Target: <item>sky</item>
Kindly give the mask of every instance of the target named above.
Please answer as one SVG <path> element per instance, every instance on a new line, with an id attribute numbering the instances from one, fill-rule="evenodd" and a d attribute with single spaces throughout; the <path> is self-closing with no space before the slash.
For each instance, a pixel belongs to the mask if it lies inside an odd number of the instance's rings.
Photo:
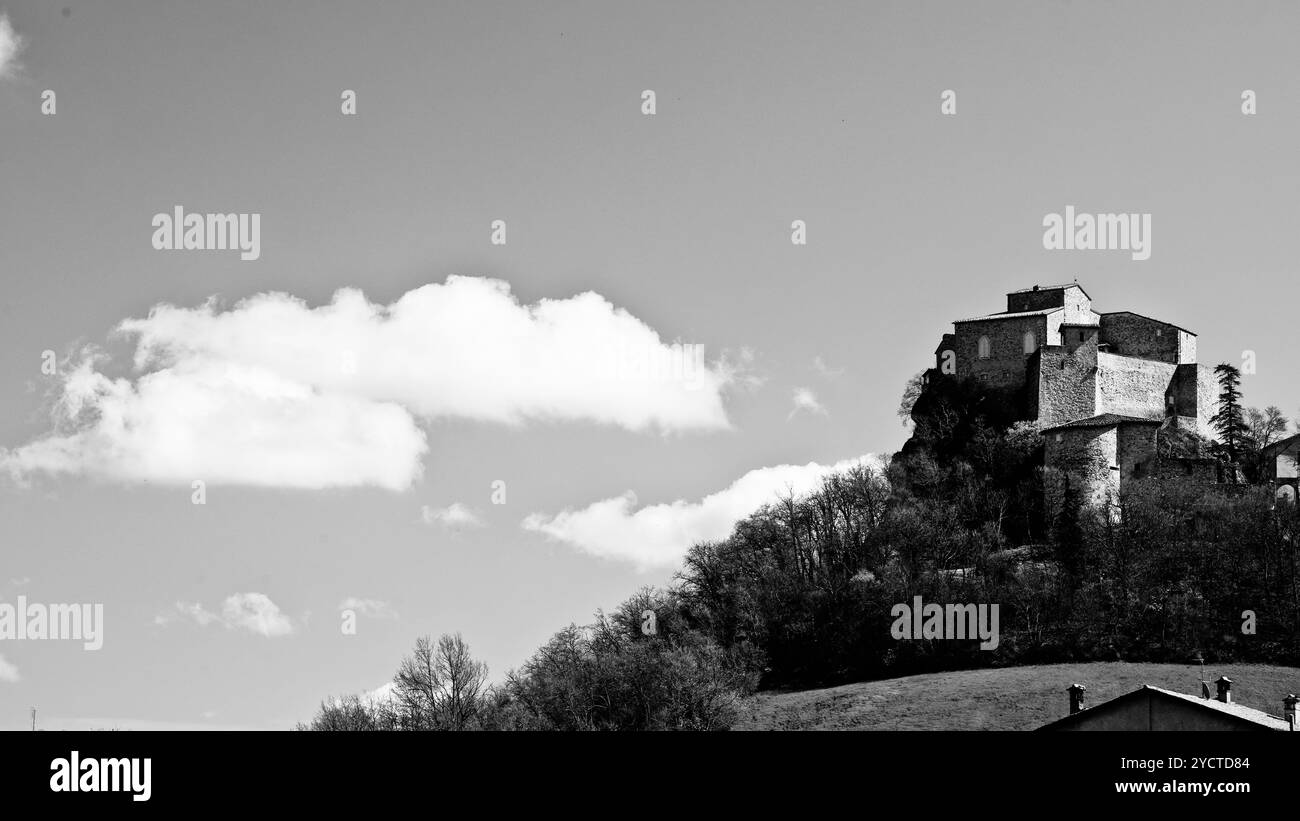
<path id="1" fill-rule="evenodd" d="M 1006 291 L 1078 279 L 1101 311 L 1134 310 L 1198 332 L 1201 362 L 1256 363 L 1243 382 L 1246 404 L 1300 411 L 1294 359 L 1300 286 L 1293 248 L 1293 197 L 1300 179 L 1300 57 L 1292 46 L 1300 11 L 1293 3 L 1079 2 L 663 2 L 20 2 L 0 0 L 0 602 L 103 604 L 103 647 L 88 651 L 80 641 L 0 640 L 0 729 L 47 728 L 291 728 L 327 697 L 381 687 L 419 635 L 460 631 L 498 681 L 557 630 L 671 578 L 691 542 L 724 536 L 735 521 L 782 490 L 809 488 L 830 469 L 893 453 L 909 435 L 895 414 L 906 379 L 926 367 L 951 320 L 1003 310 Z M 1073 205 L 1078 212 L 1151 214 L 1151 254 L 1043 248 L 1043 218 Z M 157 249 L 156 218 L 182 212 L 258 215 L 258 252 Z M 1255 92 L 1256 114 L 1243 114 L 1243 91 Z M 792 243 L 793 221 L 806 225 L 806 244 Z"/>

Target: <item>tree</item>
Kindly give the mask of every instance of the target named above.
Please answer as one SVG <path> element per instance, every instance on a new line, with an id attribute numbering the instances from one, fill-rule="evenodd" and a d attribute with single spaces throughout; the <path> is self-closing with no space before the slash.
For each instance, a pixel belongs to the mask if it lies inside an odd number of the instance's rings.
<path id="1" fill-rule="evenodd" d="M 466 730 L 480 712 L 487 683 L 488 669 L 485 663 L 475 660 L 462 636 L 458 633 L 453 636 L 444 635 L 439 638 L 435 663 L 444 683 L 441 706 L 441 713 L 448 730 Z"/>
<path id="2" fill-rule="evenodd" d="M 470 728 L 488 702 L 487 666 L 473 658 L 461 634 L 452 635 L 443 634 L 435 645 L 429 636 L 419 637 L 412 655 L 403 658 L 393 681 L 395 707 L 404 728 L 416 730 L 462 730 Z"/>
<path id="3" fill-rule="evenodd" d="M 1214 368 L 1220 385 L 1219 405 L 1218 410 L 1211 418 L 1211 423 L 1220 436 L 1219 451 L 1231 462 L 1238 462 L 1241 457 L 1254 449 L 1250 428 L 1245 421 L 1241 401 L 1240 384 L 1241 374 L 1237 368 L 1228 363 L 1222 363 Z"/>
<path id="4" fill-rule="evenodd" d="M 1254 407 L 1246 409 L 1246 417 L 1251 436 L 1259 448 L 1264 448 L 1276 441 L 1287 429 L 1289 421 L 1276 406 L 1269 406 L 1262 411 Z"/>
<path id="5" fill-rule="evenodd" d="M 911 421 L 911 416 L 914 405 L 925 387 L 925 370 L 911 377 L 906 384 L 897 413 L 904 426 L 908 425 Z"/>
<path id="6" fill-rule="evenodd" d="M 298 723 L 295 730 L 324 731 L 370 731 L 395 729 L 390 723 L 386 722 L 384 713 L 378 706 L 358 695 L 352 695 L 323 701 L 317 714 L 309 724 Z"/>
<path id="7" fill-rule="evenodd" d="M 1289 421 L 1276 406 L 1270 406 L 1262 411 L 1256 408 L 1248 408 L 1245 413 L 1253 444 L 1246 466 L 1250 481 L 1258 481 L 1265 477 L 1267 470 L 1263 450 L 1271 444 L 1280 439 L 1287 429 Z"/>

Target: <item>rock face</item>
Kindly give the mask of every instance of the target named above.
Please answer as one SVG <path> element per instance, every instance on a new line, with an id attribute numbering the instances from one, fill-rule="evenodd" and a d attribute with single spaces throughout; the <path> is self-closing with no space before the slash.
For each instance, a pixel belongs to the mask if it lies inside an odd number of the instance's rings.
<path id="1" fill-rule="evenodd" d="M 1216 387 L 1212 367 L 1196 364 L 1196 334 L 1178 326 L 1128 311 L 1100 313 L 1092 308 L 1091 298 L 1078 283 L 1052 286 L 1036 286 L 1007 294 L 1007 311 L 954 321 L 954 333 L 944 334 L 935 354 L 936 366 L 927 373 L 927 385 L 937 379 L 970 380 L 994 393 L 1014 392 L 1025 397 L 1017 416 L 1037 423 L 1044 438 L 1044 483 L 1049 509 L 1058 506 L 1069 492 L 1088 504 L 1103 505 L 1114 500 L 1125 482 L 1137 477 L 1171 472 L 1169 464 L 1185 457 L 1160 454 L 1157 445 L 1158 431 L 1174 429 L 1211 439 Z"/>

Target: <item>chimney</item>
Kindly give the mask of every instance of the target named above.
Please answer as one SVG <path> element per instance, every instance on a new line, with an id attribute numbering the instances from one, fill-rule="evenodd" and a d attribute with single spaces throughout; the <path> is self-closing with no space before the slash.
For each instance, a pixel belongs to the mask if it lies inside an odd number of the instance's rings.
<path id="1" fill-rule="evenodd" d="M 1232 680 L 1225 676 L 1221 676 L 1216 682 L 1218 695 L 1217 700 L 1223 703 L 1231 703 L 1231 692 Z"/>
<path id="2" fill-rule="evenodd" d="M 1032 289 L 1033 292 L 1037 292 L 1040 290 L 1040 286 L 1036 284 L 1035 284 Z"/>
<path id="3" fill-rule="evenodd" d="M 1070 714 L 1072 715 L 1081 711 L 1085 708 L 1084 700 L 1087 687 L 1081 684 L 1073 683 L 1068 689 L 1070 701 Z"/>
<path id="4" fill-rule="evenodd" d="M 1284 698 L 1284 718 L 1290 726 L 1290 729 L 1294 731 L 1296 727 L 1296 710 L 1297 704 L 1300 700 L 1295 694 L 1291 693 Z"/>

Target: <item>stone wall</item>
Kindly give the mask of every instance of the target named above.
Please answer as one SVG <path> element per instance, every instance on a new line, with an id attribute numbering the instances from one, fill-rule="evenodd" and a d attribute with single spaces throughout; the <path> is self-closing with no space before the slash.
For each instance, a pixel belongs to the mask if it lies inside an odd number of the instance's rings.
<path id="1" fill-rule="evenodd" d="M 1151 419 L 1161 419 L 1165 415 L 1166 395 L 1177 368 L 1174 364 L 1130 357 L 1103 352 L 1097 352 L 1097 389 L 1096 414 L 1113 413 Z"/>
<path id="2" fill-rule="evenodd" d="M 1167 404 L 1172 407 L 1174 414 L 1180 418 L 1180 423 L 1209 439 L 1216 438 L 1216 432 L 1210 422 L 1217 409 L 1218 387 L 1212 365 L 1183 364 L 1178 366 L 1168 390 Z"/>
<path id="3" fill-rule="evenodd" d="M 1050 288 L 1011 293 L 1007 294 L 1007 312 L 1021 312 L 1041 310 L 1052 308 L 1066 308 L 1068 314 L 1075 315 L 1081 312 L 1089 312 L 1091 308 L 1090 300 L 1083 292 L 1081 288 L 1071 286 L 1063 288 Z"/>
<path id="4" fill-rule="evenodd" d="M 1176 365 L 1194 360 L 1194 350 L 1192 360 L 1186 359 L 1182 346 L 1186 333 L 1169 324 L 1128 312 L 1101 314 L 1101 341 L 1111 345 L 1114 353 L 1154 360 Z"/>
<path id="5" fill-rule="evenodd" d="M 1061 289 L 1041 289 L 1037 291 L 1012 292 L 1007 294 L 1007 312 L 1012 313 L 1042 310 L 1063 307 L 1065 303 L 1065 292 Z"/>
<path id="6" fill-rule="evenodd" d="M 1078 500 L 1085 505 L 1102 506 L 1109 500 L 1117 498 L 1120 484 L 1120 471 L 1110 469 L 1117 464 L 1118 444 L 1117 428 L 1113 426 L 1069 428 L 1057 431 L 1049 431 L 1044 434 L 1045 455 L 1044 490 L 1048 515 L 1054 517 L 1064 503 L 1067 483 L 1078 495 Z"/>
<path id="7" fill-rule="evenodd" d="M 1042 349 L 1038 369 L 1038 416 L 1041 426 L 1045 428 L 1096 415 L 1097 348 L 1085 344 L 1070 352 L 1060 346 L 1053 346 Z"/>
<path id="8" fill-rule="evenodd" d="M 1158 426 L 1153 424 L 1121 424 L 1118 428 L 1117 452 L 1121 487 L 1133 479 L 1151 475 L 1154 471 Z"/>
<path id="9" fill-rule="evenodd" d="M 1024 352 L 1024 332 L 1033 330 L 1040 345 L 1047 335 L 1047 323 L 1044 315 L 1017 318 L 984 320 L 956 323 L 956 347 L 958 376 L 965 378 L 973 378 L 991 387 L 1021 388 L 1026 382 L 1026 367 L 1029 355 Z M 988 336 L 991 346 L 991 356 L 987 359 L 978 358 L 978 341 L 981 336 Z"/>
<path id="10" fill-rule="evenodd" d="M 935 354 L 936 359 L 934 367 L 942 373 L 944 362 L 944 355 L 945 351 L 952 351 L 956 353 L 956 334 L 944 334 L 939 345 L 937 346 Z M 954 372 L 947 375 L 956 375 Z"/>

